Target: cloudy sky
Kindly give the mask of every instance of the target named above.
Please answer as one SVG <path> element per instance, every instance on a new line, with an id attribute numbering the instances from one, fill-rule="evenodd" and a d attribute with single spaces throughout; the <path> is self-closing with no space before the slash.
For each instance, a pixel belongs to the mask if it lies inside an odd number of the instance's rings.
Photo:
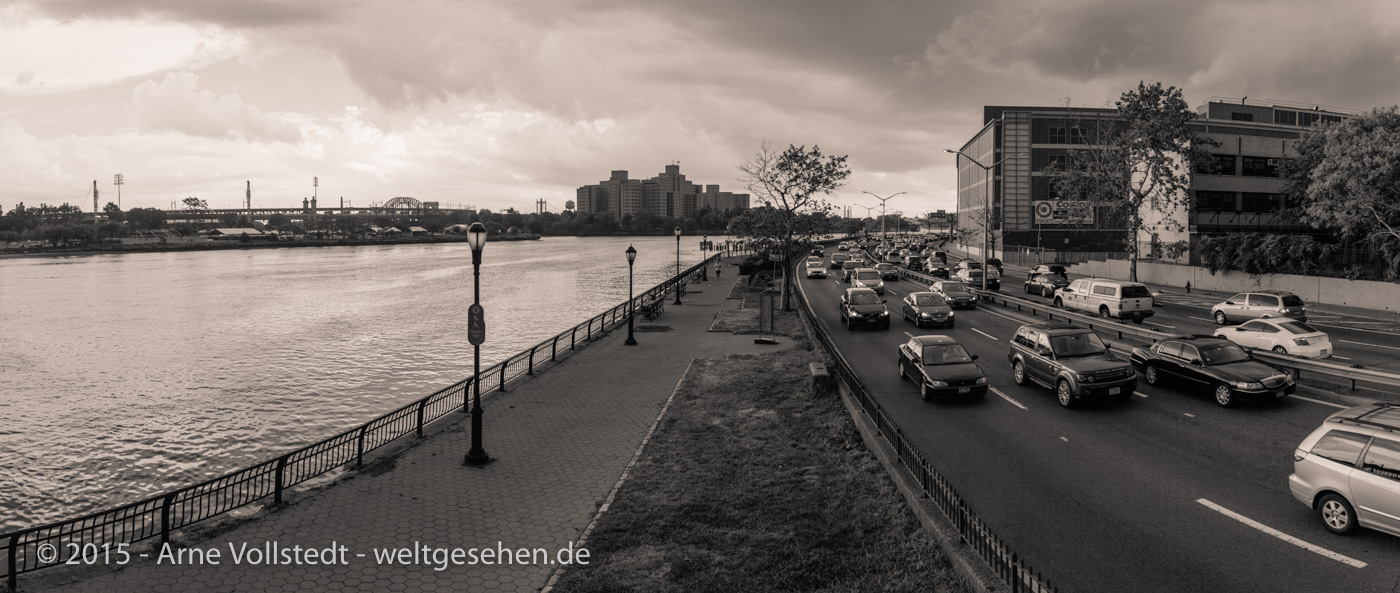
<path id="1" fill-rule="evenodd" d="M 368 205 L 398 196 L 495 209 L 531 210 L 537 198 L 559 211 L 577 186 L 605 179 L 614 168 L 647 178 L 675 160 L 691 180 L 741 192 L 736 167 L 763 143 L 820 145 L 824 152 L 849 155 L 853 176 L 832 202 L 871 205 L 860 192 L 909 192 L 889 202 L 909 214 L 953 207 L 953 159 L 940 150 L 959 146 L 979 128 L 983 105 L 1102 105 L 1142 79 L 1181 86 L 1194 107 L 1212 96 L 1293 101 L 1361 109 L 1400 103 L 1400 7 L 1393 0 L 1329 1 L 924 0 L 901 2 L 766 0 L 57 0 L 0 2 L 0 208 L 44 202 L 91 205 L 91 184 L 97 179 L 103 204 L 116 198 L 113 173 L 123 173 L 122 207 L 165 207 L 186 196 L 204 197 L 213 207 L 238 207 L 247 181 L 252 181 L 254 206 L 299 206 L 317 175 L 322 203 Z"/>

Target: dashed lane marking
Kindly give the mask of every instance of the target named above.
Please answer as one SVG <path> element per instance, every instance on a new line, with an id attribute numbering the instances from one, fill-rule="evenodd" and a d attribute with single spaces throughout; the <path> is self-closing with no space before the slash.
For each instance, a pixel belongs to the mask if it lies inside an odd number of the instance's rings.
<path id="1" fill-rule="evenodd" d="M 1177 328 L 1174 326 L 1156 323 L 1148 321 L 1144 321 L 1144 323 L 1155 326 L 1173 329 Z"/>
<path id="2" fill-rule="evenodd" d="M 988 387 L 992 392 L 1019 408 L 1028 411 L 1027 407 L 1004 393 L 995 387 Z"/>
<path id="3" fill-rule="evenodd" d="M 986 337 L 995 341 L 1000 341 L 996 338 L 978 329 L 974 328 L 972 328 L 973 331 L 978 333 Z"/>
<path id="4" fill-rule="evenodd" d="M 1291 397 L 1318 404 L 1343 409 L 1347 409 L 1349 406 L 1339 404 L 1297 395 L 1296 394 L 1289 397 Z"/>
<path id="5" fill-rule="evenodd" d="M 1058 438 L 1061 438 L 1059 439 L 1065 442 L 1069 442 L 1069 439 L 1063 436 L 1062 436 Z"/>
<path id="6" fill-rule="evenodd" d="M 1344 340 L 1338 340 L 1339 342 L 1360 345 L 1370 347 L 1376 347 L 1389 349 L 1394 350 L 1400 350 L 1400 347 L 1378 345 L 1366 343 Z"/>
<path id="7" fill-rule="evenodd" d="M 1255 529 L 1301 548 L 1339 562 L 1358 568 L 1367 567 L 1366 563 L 1307 542 L 1289 535 L 1227 509 L 1204 498 L 1200 498 L 1196 502 Z"/>
<path id="8" fill-rule="evenodd" d="M 913 338 L 916 336 L 913 336 L 910 332 L 906 331 L 904 331 L 905 335 L 911 338 Z"/>
<path id="9" fill-rule="evenodd" d="M 1351 358 L 1334 355 L 1331 357 L 1343 360 L 1352 360 Z"/>
<path id="10" fill-rule="evenodd" d="M 1133 391 L 1134 395 L 1145 398 L 1146 398 L 1150 397 L 1148 395 L 1138 391 Z"/>
<path id="11" fill-rule="evenodd" d="M 1210 322 L 1214 323 L 1214 319 L 1203 318 L 1192 316 L 1191 316 L 1187 318 L 1198 320 Z"/>
<path id="12" fill-rule="evenodd" d="M 1194 418 L 1195 416 L 1192 414 L 1188 413 L 1184 413 L 1185 416 Z"/>

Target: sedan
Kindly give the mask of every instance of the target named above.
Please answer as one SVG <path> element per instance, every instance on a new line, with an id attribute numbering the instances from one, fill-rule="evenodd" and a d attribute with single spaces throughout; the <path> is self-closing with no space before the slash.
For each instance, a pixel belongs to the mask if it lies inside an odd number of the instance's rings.
<path id="1" fill-rule="evenodd" d="M 872 268 L 861 268 L 856 270 L 852 276 L 851 282 L 854 287 L 861 288 L 869 288 L 873 290 L 878 294 L 883 295 L 885 291 L 885 286 L 880 274 L 878 271 Z"/>
<path id="2" fill-rule="evenodd" d="M 882 279 L 887 281 L 899 279 L 899 269 L 892 264 L 884 263 L 879 263 L 874 268 L 880 272 Z"/>
<path id="3" fill-rule="evenodd" d="M 903 300 L 902 313 L 904 319 L 912 321 L 918 328 L 926 323 L 932 325 L 943 325 L 948 328 L 954 327 L 955 321 L 955 313 L 943 297 L 936 293 L 920 291 L 908 294 Z"/>
<path id="4" fill-rule="evenodd" d="M 806 278 L 820 278 L 824 279 L 828 277 L 827 269 L 819 260 L 817 263 L 809 262 L 806 267 Z"/>
<path id="5" fill-rule="evenodd" d="M 1230 341 L 1216 337 L 1195 335 L 1163 340 L 1149 347 L 1133 348 L 1131 355 L 1131 364 L 1141 372 L 1149 385 L 1158 385 L 1167 380 L 1176 380 L 1191 391 L 1211 393 L 1218 404 L 1224 407 L 1232 407 L 1242 398 L 1269 400 L 1285 397 L 1296 390 L 1295 379 L 1288 373 L 1274 368 L 1253 359 L 1249 353 Z"/>
<path id="6" fill-rule="evenodd" d="M 1027 279 L 1042 275 L 1057 275 L 1066 276 L 1067 272 L 1066 267 L 1061 264 L 1040 264 L 1028 271 Z"/>
<path id="7" fill-rule="evenodd" d="M 926 400 L 942 396 L 958 396 L 985 397 L 988 389 L 986 375 L 976 363 L 977 355 L 971 355 L 959 344 L 950 337 L 940 335 L 914 336 L 899 347 L 900 356 L 898 366 L 902 378 L 918 381 L 921 397 Z"/>
<path id="8" fill-rule="evenodd" d="M 830 258 L 830 268 L 837 269 L 841 268 L 843 263 L 849 260 L 849 254 L 839 252 L 833 254 Z"/>
<path id="9" fill-rule="evenodd" d="M 874 290 L 867 288 L 849 288 L 841 295 L 840 304 L 841 318 L 848 329 L 853 329 L 859 325 L 875 326 L 881 329 L 890 329 L 890 317 L 884 301 Z"/>
<path id="10" fill-rule="evenodd" d="M 948 267 L 942 263 L 931 259 L 926 262 L 924 272 L 935 277 L 947 279 L 950 277 L 950 272 Z"/>
<path id="11" fill-rule="evenodd" d="M 1284 318 L 1251 320 L 1239 326 L 1216 329 L 1213 335 L 1227 339 L 1243 347 L 1270 350 L 1276 353 L 1289 354 L 1311 358 L 1327 358 L 1333 355 L 1334 349 L 1327 334 L 1303 322 Z"/>
<path id="12" fill-rule="evenodd" d="M 1025 293 L 1038 293 L 1042 296 L 1047 298 L 1052 297 L 1056 290 L 1066 287 L 1070 283 L 1065 276 L 1057 274 L 1044 274 L 1035 276 L 1024 283 Z"/>
<path id="13" fill-rule="evenodd" d="M 852 281 L 856 270 L 862 267 L 859 263 L 851 261 L 846 261 L 841 264 L 842 274 L 842 282 L 847 283 L 853 282 Z"/>
<path id="14" fill-rule="evenodd" d="M 961 282 L 953 281 L 940 281 L 929 285 L 929 291 L 943 297 L 950 307 L 959 308 L 976 308 L 977 296 Z"/>

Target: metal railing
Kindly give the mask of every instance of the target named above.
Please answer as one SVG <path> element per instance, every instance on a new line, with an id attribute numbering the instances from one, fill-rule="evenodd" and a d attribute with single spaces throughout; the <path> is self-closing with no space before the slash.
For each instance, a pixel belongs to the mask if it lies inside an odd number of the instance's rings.
<path id="1" fill-rule="evenodd" d="M 609 330 L 623 324 L 640 303 L 684 286 L 700 269 L 720 257 L 718 253 L 663 282 L 555 336 L 483 369 L 480 375 L 466 379 L 339 434 L 264 461 L 197 484 L 72 519 L 26 528 L 0 535 L 0 566 L 5 569 L 7 591 L 17 591 L 17 575 L 64 564 L 76 549 L 79 553 L 117 547 L 159 536 L 162 543 L 169 541 L 170 532 L 272 496 L 274 505 L 281 504 L 286 489 L 353 462 L 356 468 L 362 467 L 367 453 L 412 433 L 422 438 L 424 426 L 459 410 L 467 412 L 471 382 L 480 380 L 482 394 L 505 390 L 510 381 L 537 373 Z M 47 544 L 59 552 L 46 561 L 40 559 L 39 548 Z"/>
<path id="2" fill-rule="evenodd" d="M 821 324 L 805 293 L 804 283 L 796 283 L 803 306 L 798 309 L 807 319 L 816 339 L 836 363 L 832 366 L 836 376 L 857 399 L 866 415 L 874 421 L 877 431 L 895 450 L 902 464 L 911 472 L 923 491 L 956 528 L 963 542 L 990 566 L 1012 592 L 1045 593 L 1059 591 L 1040 573 L 1035 571 L 986 525 L 954 488 L 909 441 L 901 427 L 892 420 L 881 405 L 866 389 L 851 365 L 840 353 Z"/>

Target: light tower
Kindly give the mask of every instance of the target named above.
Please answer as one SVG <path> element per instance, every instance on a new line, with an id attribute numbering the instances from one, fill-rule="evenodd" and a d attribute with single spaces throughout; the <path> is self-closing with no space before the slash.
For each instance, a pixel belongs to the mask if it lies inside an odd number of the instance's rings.
<path id="1" fill-rule="evenodd" d="M 124 182 L 124 174 L 114 174 L 114 184 L 117 188 L 118 194 L 118 208 L 121 209 L 121 193 L 120 189 Z"/>

